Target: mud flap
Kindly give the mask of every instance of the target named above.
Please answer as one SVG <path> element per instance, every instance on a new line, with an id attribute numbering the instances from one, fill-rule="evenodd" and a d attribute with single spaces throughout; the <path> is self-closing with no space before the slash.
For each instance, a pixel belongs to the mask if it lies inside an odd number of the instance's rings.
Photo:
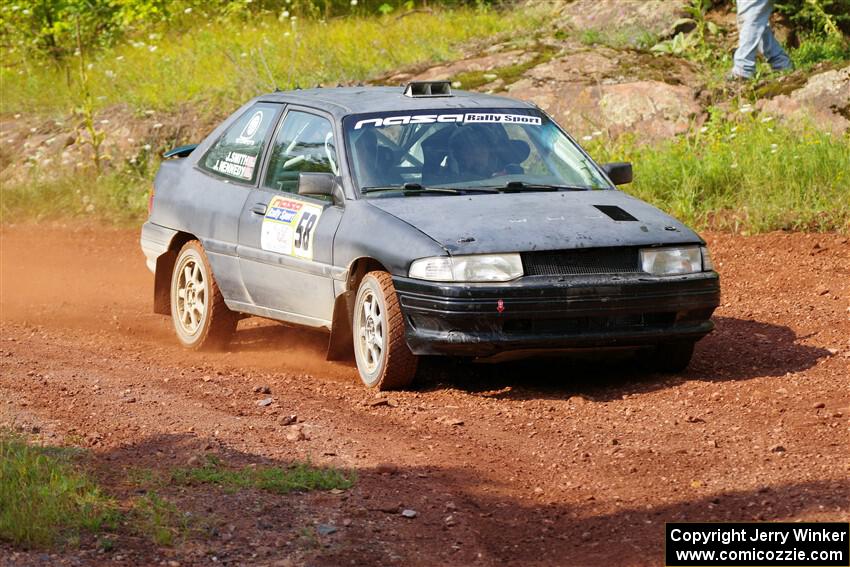
<path id="1" fill-rule="evenodd" d="M 327 350 L 326 359 L 330 361 L 354 360 L 352 327 L 354 292 L 348 291 L 341 294 L 336 298 L 334 308 L 331 333 Z"/>
<path id="2" fill-rule="evenodd" d="M 156 261 L 154 293 L 153 312 L 157 314 L 170 315 L 170 296 L 171 278 L 174 265 L 177 255 L 176 250 L 169 250 L 158 257 Z"/>

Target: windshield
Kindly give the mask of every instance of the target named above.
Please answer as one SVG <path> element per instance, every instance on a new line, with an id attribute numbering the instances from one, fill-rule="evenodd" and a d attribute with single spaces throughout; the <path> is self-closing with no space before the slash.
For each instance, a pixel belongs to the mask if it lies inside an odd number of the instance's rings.
<path id="1" fill-rule="evenodd" d="M 397 188 L 400 192 L 404 187 L 466 189 L 534 187 L 544 186 L 577 190 L 612 189 L 592 161 L 546 116 L 536 109 L 508 109 L 442 110 L 352 115 L 344 120 L 346 143 L 350 153 L 353 172 L 357 186 L 363 192 L 379 188 Z"/>

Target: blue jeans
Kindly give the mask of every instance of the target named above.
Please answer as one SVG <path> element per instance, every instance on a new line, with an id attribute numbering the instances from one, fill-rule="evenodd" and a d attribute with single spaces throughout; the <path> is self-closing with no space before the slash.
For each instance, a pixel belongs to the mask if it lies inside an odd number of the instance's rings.
<path id="1" fill-rule="evenodd" d="M 737 0 L 737 22 L 739 34 L 739 44 L 734 56 L 733 74 L 749 79 L 754 75 L 756 68 L 756 58 L 757 52 L 761 52 L 774 70 L 784 70 L 792 68 L 791 60 L 775 38 L 769 26 L 769 19 L 773 9 L 773 0 Z"/>

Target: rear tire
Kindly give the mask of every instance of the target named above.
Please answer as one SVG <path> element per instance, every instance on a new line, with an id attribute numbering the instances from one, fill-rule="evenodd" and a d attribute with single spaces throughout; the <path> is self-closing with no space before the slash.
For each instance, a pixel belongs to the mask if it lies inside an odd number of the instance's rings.
<path id="1" fill-rule="evenodd" d="M 649 360 L 651 368 L 656 371 L 664 373 L 678 373 L 684 371 L 688 366 L 694 353 L 695 341 L 681 341 L 677 342 L 662 343 L 656 346 L 654 350 L 649 353 Z"/>
<path id="2" fill-rule="evenodd" d="M 360 376 L 366 386 L 380 390 L 402 389 L 410 386 L 414 378 L 419 359 L 411 352 L 406 343 L 404 320 L 390 273 L 380 271 L 374 271 L 366 274 L 360 283 L 356 297 L 352 324 L 355 358 Z"/>
<path id="3" fill-rule="evenodd" d="M 223 348 L 228 344 L 236 327 L 238 316 L 227 308 L 222 295 L 214 279 L 207 256 L 199 241 L 193 240 L 186 243 L 179 252 L 172 271 L 170 300 L 172 321 L 179 341 L 184 347 L 195 350 L 209 350 Z"/>

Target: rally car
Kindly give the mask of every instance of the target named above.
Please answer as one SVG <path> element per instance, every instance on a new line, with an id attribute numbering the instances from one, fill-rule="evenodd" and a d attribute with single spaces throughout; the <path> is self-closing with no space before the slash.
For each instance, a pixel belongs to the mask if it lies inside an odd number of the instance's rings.
<path id="1" fill-rule="evenodd" d="M 677 220 L 614 187 L 632 181 L 632 167 L 627 162 L 599 165 L 538 106 L 504 97 L 452 90 L 448 82 L 420 82 L 401 87 L 322 88 L 277 92 L 257 97 L 238 109 L 201 143 L 167 152 L 154 183 L 149 216 L 141 230 L 141 247 L 154 274 L 154 311 L 171 315 L 178 340 L 187 348 L 221 347 L 228 342 L 240 318 L 251 315 L 329 331 L 328 359 L 342 359 L 352 354 L 364 384 L 381 389 L 404 388 L 412 382 L 421 355 L 446 355 L 493 360 L 580 350 L 631 349 L 660 371 L 681 371 L 690 362 L 695 342 L 713 329 L 711 316 L 719 301 L 719 281 L 703 239 Z"/>

